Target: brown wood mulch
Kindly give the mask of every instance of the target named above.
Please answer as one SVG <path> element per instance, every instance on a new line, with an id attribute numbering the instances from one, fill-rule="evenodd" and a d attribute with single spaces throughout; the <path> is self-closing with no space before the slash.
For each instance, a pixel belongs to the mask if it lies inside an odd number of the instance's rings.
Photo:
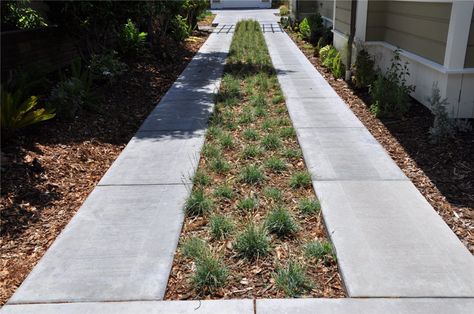
<path id="1" fill-rule="evenodd" d="M 172 57 L 161 61 L 151 55 L 144 57 L 139 62 L 130 62 L 128 71 L 113 84 L 100 87 L 99 93 L 103 99 L 98 113 L 82 112 L 71 122 L 51 121 L 25 129 L 8 138 L 2 137 L 1 187 L 0 214 L 1 218 L 0 263 L 0 303 L 4 304 L 14 292 L 79 208 L 88 195 L 137 130 L 141 123 L 172 84 L 204 42 L 207 37 L 206 33 L 196 33 L 181 45 L 167 43 L 168 53 Z"/>
<path id="2" fill-rule="evenodd" d="M 314 49 L 306 42 L 297 37 L 293 32 L 287 32 L 310 61 L 349 106 L 354 113 L 371 133 L 382 145 L 392 158 L 468 249 L 474 255 L 474 131 L 463 133 L 459 133 L 453 138 L 440 144 L 431 144 L 429 138 L 429 130 L 433 122 L 433 116 L 428 108 L 413 100 L 409 111 L 403 119 L 378 119 L 370 111 L 370 99 L 366 91 L 357 91 L 349 84 L 343 80 L 334 78 L 328 69 L 322 66 L 320 59 L 314 55 Z"/>

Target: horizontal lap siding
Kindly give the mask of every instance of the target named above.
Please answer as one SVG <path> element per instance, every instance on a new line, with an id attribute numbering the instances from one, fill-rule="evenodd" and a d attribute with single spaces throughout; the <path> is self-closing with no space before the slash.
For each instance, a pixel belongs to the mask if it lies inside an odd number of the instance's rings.
<path id="1" fill-rule="evenodd" d="M 391 44 L 443 65 L 451 10 L 451 3 L 429 3 L 397 1 L 369 1 L 367 24 L 367 33 L 366 37 L 368 41 L 385 41 Z"/>
<path id="2" fill-rule="evenodd" d="M 469 36 L 467 49 L 466 54 L 464 67 L 467 68 L 474 68 L 474 9 L 472 15 L 470 28 L 469 32 Z"/>
<path id="3" fill-rule="evenodd" d="M 351 1 L 343 0 L 336 0 L 336 6 L 335 29 L 340 32 L 344 34 L 349 35 L 350 31 L 351 9 Z"/>
<path id="4" fill-rule="evenodd" d="M 320 0 L 319 2 L 318 0 L 319 8 L 319 13 L 323 16 L 327 18 L 332 20 L 333 18 L 334 4 L 334 0 Z"/>

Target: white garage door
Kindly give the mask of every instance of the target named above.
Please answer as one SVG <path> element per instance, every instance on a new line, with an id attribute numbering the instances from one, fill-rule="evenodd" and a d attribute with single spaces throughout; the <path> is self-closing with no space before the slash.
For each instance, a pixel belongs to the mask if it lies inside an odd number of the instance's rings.
<path id="1" fill-rule="evenodd" d="M 211 8 L 213 9 L 236 8 L 271 8 L 271 0 L 211 0 Z"/>

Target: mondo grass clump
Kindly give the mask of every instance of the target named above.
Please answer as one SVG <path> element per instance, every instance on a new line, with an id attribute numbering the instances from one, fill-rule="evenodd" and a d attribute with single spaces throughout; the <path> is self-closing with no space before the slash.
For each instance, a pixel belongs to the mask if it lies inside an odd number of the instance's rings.
<path id="1" fill-rule="evenodd" d="M 274 278 L 276 286 L 285 293 L 288 297 L 298 297 L 302 295 L 307 291 L 312 289 L 314 286 L 307 276 L 305 267 L 301 264 L 295 261 L 290 260 L 286 266 L 278 266 L 276 271 L 274 274 Z"/>
<path id="2" fill-rule="evenodd" d="M 311 258 L 316 259 L 321 261 L 325 264 L 329 264 L 332 261 L 336 261 L 336 255 L 332 245 L 329 241 L 315 241 L 307 243 L 304 247 L 304 253 L 307 258 Z"/>
<path id="3" fill-rule="evenodd" d="M 288 236 L 292 235 L 298 231 L 299 227 L 295 220 L 295 219 L 287 209 L 283 207 L 277 207 L 270 212 L 267 216 L 266 221 L 266 226 L 269 231 L 279 236 Z"/>
<path id="4" fill-rule="evenodd" d="M 235 248 L 240 255 L 246 258 L 250 259 L 254 259 L 259 257 L 264 256 L 269 253 L 270 249 L 270 240 L 266 228 L 263 226 L 258 226 L 252 223 L 250 223 L 245 229 L 237 238 L 235 244 Z"/>
<path id="5" fill-rule="evenodd" d="M 206 136 L 191 194 L 185 205 L 186 214 L 179 246 L 169 278 L 166 299 L 264 298 L 301 297 L 344 297 L 343 286 L 337 273 L 337 265 L 329 253 L 316 256 L 309 252 L 315 249 L 307 242 L 317 238 L 321 243 L 328 241 L 311 182 L 305 179 L 306 169 L 299 144 L 286 107 L 285 101 L 258 22 L 252 21 L 242 21 L 237 24 L 224 69 L 224 73 Z"/>

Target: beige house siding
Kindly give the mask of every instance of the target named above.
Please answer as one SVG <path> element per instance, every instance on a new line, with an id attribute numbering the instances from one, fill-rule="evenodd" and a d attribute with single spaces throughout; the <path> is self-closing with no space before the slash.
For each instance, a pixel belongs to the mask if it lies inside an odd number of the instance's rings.
<path id="1" fill-rule="evenodd" d="M 332 20 L 333 19 L 334 5 L 334 0 L 319 0 L 318 2 L 317 0 L 319 7 L 319 12 L 321 15 L 322 16 Z"/>
<path id="2" fill-rule="evenodd" d="M 333 16 L 333 12 L 334 0 L 290 0 L 290 8 L 293 14 L 299 18 L 303 18 L 309 16 L 318 12 L 323 16 L 332 20 Z"/>
<path id="3" fill-rule="evenodd" d="M 351 9 L 351 1 L 345 0 L 336 0 L 336 4 L 335 29 L 340 32 L 346 35 L 349 35 L 350 31 Z"/>
<path id="4" fill-rule="evenodd" d="M 467 49 L 466 54 L 464 67 L 467 68 L 474 68 L 474 9 L 472 15 L 468 41 Z"/>
<path id="5" fill-rule="evenodd" d="M 371 0 L 368 4 L 366 38 L 367 41 L 384 41 L 438 63 L 443 65 L 452 3 L 419 2 L 403 1 L 389 1 Z"/>

